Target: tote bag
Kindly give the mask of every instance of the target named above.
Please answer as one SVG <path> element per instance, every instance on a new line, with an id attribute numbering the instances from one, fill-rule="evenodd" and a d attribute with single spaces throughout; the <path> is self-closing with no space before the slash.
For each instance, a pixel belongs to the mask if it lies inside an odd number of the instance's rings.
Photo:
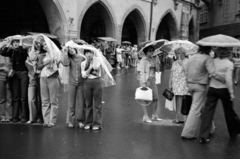
<path id="1" fill-rule="evenodd" d="M 155 77 L 156 79 L 155 84 L 161 84 L 161 72 L 157 72 L 155 73 Z"/>

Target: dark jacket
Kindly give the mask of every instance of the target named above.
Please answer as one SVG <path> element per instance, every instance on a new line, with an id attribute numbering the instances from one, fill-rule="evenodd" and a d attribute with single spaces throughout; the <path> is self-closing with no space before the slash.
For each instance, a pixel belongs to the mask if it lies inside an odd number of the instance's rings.
<path id="1" fill-rule="evenodd" d="M 28 54 L 26 49 L 22 49 L 24 48 L 21 46 L 19 46 L 19 48 L 15 50 L 14 49 L 10 49 L 6 47 L 4 49 L 0 50 L 0 53 L 2 56 L 9 57 L 11 58 L 13 66 L 13 70 L 16 71 L 28 71 L 27 67 L 25 66 L 25 62 L 27 58 Z"/>

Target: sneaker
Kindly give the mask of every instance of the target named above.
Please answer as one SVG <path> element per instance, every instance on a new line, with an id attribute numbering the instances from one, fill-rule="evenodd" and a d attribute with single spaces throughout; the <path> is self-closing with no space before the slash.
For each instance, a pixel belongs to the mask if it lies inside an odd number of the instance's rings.
<path id="1" fill-rule="evenodd" d="M 79 128 L 84 128 L 84 124 L 80 122 L 79 124 Z"/>

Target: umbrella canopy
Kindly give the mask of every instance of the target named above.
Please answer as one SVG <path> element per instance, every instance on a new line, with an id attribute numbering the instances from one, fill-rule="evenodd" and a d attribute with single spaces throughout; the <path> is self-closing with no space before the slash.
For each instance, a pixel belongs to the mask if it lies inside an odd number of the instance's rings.
<path id="1" fill-rule="evenodd" d="M 161 50 L 170 54 L 175 54 L 174 50 L 180 47 L 184 48 L 186 50 L 186 54 L 188 55 L 197 53 L 198 49 L 198 46 L 189 41 L 185 40 L 174 40 L 176 41 L 172 41 L 162 46 L 160 49 Z"/>
<path id="2" fill-rule="evenodd" d="M 122 44 L 127 44 L 131 45 L 132 43 L 128 41 L 123 41 Z"/>
<path id="3" fill-rule="evenodd" d="M 225 47 L 240 47 L 240 42 L 239 40 L 234 38 L 230 36 L 219 34 L 217 35 L 215 35 L 204 38 L 198 41 L 197 44 L 203 46 L 208 46 Z"/>
<path id="4" fill-rule="evenodd" d="M 146 47 L 153 46 L 154 47 L 154 51 L 155 50 L 159 48 L 163 45 L 168 43 L 170 41 L 163 39 L 159 39 L 161 40 L 157 40 L 152 42 L 147 43 L 139 52 L 143 51 L 143 49 L 148 48 Z"/>
<path id="5" fill-rule="evenodd" d="M 118 41 L 117 40 L 111 37 L 99 37 L 97 38 L 105 41 L 112 42 Z"/>
<path id="6" fill-rule="evenodd" d="M 77 40 L 73 40 L 73 42 L 79 45 L 87 44 L 87 42 L 81 39 L 75 39 Z"/>
<path id="7" fill-rule="evenodd" d="M 30 35 L 37 36 L 40 34 L 42 34 L 48 37 L 53 39 L 57 39 L 57 36 L 47 33 L 43 33 L 33 32 L 28 32 Z"/>

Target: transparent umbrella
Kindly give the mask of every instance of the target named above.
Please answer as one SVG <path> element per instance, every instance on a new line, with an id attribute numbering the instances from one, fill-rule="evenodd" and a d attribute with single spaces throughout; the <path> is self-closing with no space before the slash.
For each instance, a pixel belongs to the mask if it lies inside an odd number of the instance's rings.
<path id="1" fill-rule="evenodd" d="M 161 50 L 170 54 L 175 54 L 174 50 L 180 47 L 184 48 L 186 51 L 186 53 L 187 55 L 194 54 L 198 51 L 198 46 L 189 41 L 185 40 L 174 40 L 176 41 L 172 41 L 162 46 L 160 49 Z"/>

